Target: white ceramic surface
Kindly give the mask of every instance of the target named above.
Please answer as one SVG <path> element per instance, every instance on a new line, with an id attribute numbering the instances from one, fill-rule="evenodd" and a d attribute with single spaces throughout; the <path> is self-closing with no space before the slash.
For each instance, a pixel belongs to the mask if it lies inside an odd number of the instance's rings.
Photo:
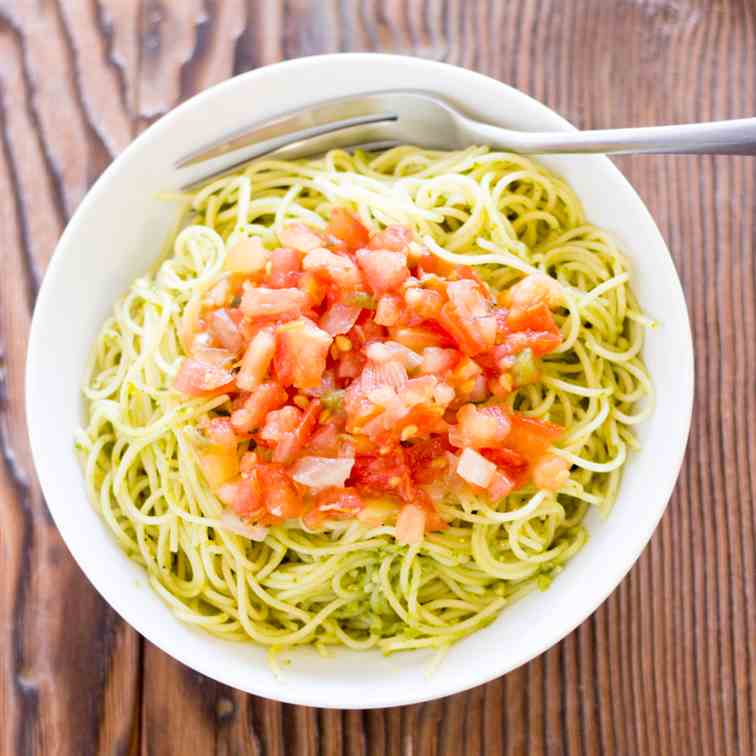
<path id="1" fill-rule="evenodd" d="M 428 652 L 404 653 L 385 658 L 378 653 L 338 651 L 326 659 L 307 649 L 290 654 L 291 661 L 276 678 L 261 647 L 219 640 L 178 622 L 149 586 L 143 570 L 125 557 L 88 501 L 73 449 L 73 429 L 80 423 L 81 403 L 79 391 L 90 346 L 115 299 L 153 262 L 174 219 L 174 207 L 155 198 L 156 191 L 176 187 L 198 173 L 178 175 L 171 166 L 178 157 L 246 124 L 311 102 L 371 89 L 414 87 L 436 91 L 490 122 L 525 130 L 572 129 L 567 122 L 537 101 L 497 81 L 466 70 L 434 62 L 396 56 L 353 54 L 300 59 L 259 69 L 224 82 L 190 99 L 147 130 L 111 164 L 84 199 L 59 241 L 39 294 L 31 330 L 26 377 L 28 424 L 34 458 L 48 506 L 67 545 L 83 571 L 110 605 L 146 638 L 193 669 L 229 685 L 273 699 L 321 707 L 366 708 L 408 704 L 461 691 L 508 672 L 549 648 L 586 619 L 617 585 L 641 553 L 663 513 L 681 465 L 690 422 L 693 390 L 692 344 L 685 302 L 672 260 L 652 218 L 631 186 L 607 158 L 584 156 L 550 157 L 542 161 L 567 179 L 582 199 L 590 221 L 616 234 L 632 261 L 633 285 L 645 310 L 662 324 L 648 335 L 644 354 L 657 391 L 656 411 L 638 431 L 643 450 L 630 456 L 617 505 L 606 522 L 593 513 L 587 519 L 591 540 L 545 593 L 535 593 L 504 612 L 495 623 L 454 645 L 438 669 L 428 677 Z"/>

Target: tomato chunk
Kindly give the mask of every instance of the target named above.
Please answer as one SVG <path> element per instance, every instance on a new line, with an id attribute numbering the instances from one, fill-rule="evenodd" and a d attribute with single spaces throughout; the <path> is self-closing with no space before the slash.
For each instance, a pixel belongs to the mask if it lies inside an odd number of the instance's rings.
<path id="1" fill-rule="evenodd" d="M 255 388 L 244 402 L 242 406 L 234 411 L 231 416 L 231 422 L 234 429 L 237 433 L 248 433 L 261 425 L 269 412 L 282 406 L 288 401 L 288 396 L 285 390 L 278 384 L 274 382 L 266 382 Z"/>
<path id="2" fill-rule="evenodd" d="M 288 247 L 303 252 L 307 252 L 323 245 L 324 239 L 323 235 L 319 232 L 303 223 L 290 223 L 285 226 L 279 234 L 279 240 L 284 247 Z"/>
<path id="3" fill-rule="evenodd" d="M 256 469 L 257 478 L 260 482 L 263 500 L 266 508 L 273 517 L 283 520 L 299 517 L 304 511 L 303 502 L 292 480 L 286 473 L 282 465 L 272 463 L 258 465 Z"/>
<path id="4" fill-rule="evenodd" d="M 262 328 L 251 340 L 243 357 L 240 371 L 237 375 L 236 380 L 237 385 L 243 390 L 250 391 L 263 383 L 275 354 L 276 346 L 276 338 L 272 328 Z"/>
<path id="5" fill-rule="evenodd" d="M 341 487 L 331 487 L 322 491 L 316 496 L 313 508 L 305 514 L 303 521 L 306 526 L 312 529 L 318 529 L 326 519 L 348 519 L 356 516 L 365 508 L 365 503 L 359 493 L 353 489 Z"/>
<path id="6" fill-rule="evenodd" d="M 354 464 L 348 484 L 359 486 L 378 493 L 394 494 L 409 502 L 414 500 L 416 492 L 409 467 L 405 462 L 403 450 L 399 447 L 396 451 L 386 455 L 356 455 Z"/>
<path id="7" fill-rule="evenodd" d="M 458 424 L 450 429 L 449 440 L 452 445 L 461 448 L 469 448 L 476 449 L 497 447 L 503 444 L 509 436 L 512 424 L 508 415 L 501 407 L 493 406 L 480 409 L 473 404 L 465 404 L 457 413 Z"/>
<path id="8" fill-rule="evenodd" d="M 233 374 L 221 366 L 192 358 L 185 358 L 174 380 L 174 388 L 180 392 L 192 396 L 198 397 L 224 393 L 233 387 Z"/>
<path id="9" fill-rule="evenodd" d="M 562 294 L 561 285 L 554 279 L 544 274 L 538 273 L 527 275 L 508 290 L 508 298 L 513 309 L 527 309 L 535 305 L 544 303 L 551 307 L 557 307 L 562 301 Z"/>
<path id="10" fill-rule="evenodd" d="M 395 531 L 397 542 L 406 545 L 415 545 L 422 541 L 425 528 L 426 515 L 423 509 L 413 504 L 409 504 L 404 506 L 398 516 Z"/>
<path id="11" fill-rule="evenodd" d="M 256 474 L 246 477 L 242 477 L 234 481 L 229 481 L 218 488 L 217 494 L 222 501 L 241 517 L 253 520 L 265 511 L 260 486 Z"/>
<path id="12" fill-rule="evenodd" d="M 366 246 L 371 238 L 368 230 L 357 217 L 345 208 L 336 207 L 331 211 L 329 223 L 325 232 L 343 241 L 349 249 L 354 250 Z"/>
<path id="13" fill-rule="evenodd" d="M 328 353 L 333 340 L 331 336 L 307 318 L 301 318 L 279 327 L 277 331 L 277 344 L 274 360 L 274 368 L 279 381 L 286 386 L 291 385 L 301 389 L 317 387 L 325 370 Z"/>
<path id="14" fill-rule="evenodd" d="M 565 430 L 562 426 L 546 421 L 514 413 L 510 417 L 511 429 L 506 441 L 506 446 L 520 454 L 524 457 L 531 460 L 540 456 L 557 440 L 562 436 Z"/>
<path id="15" fill-rule="evenodd" d="M 364 274 L 369 287 L 375 294 L 379 295 L 390 292 L 398 288 L 410 275 L 408 267 L 406 253 L 383 250 L 370 250 L 362 249 L 357 252 L 357 261 Z"/>
<path id="16" fill-rule="evenodd" d="M 304 414 L 297 413 L 297 417 L 301 417 L 294 426 L 282 432 L 273 451 L 273 461 L 289 465 L 301 451 L 312 435 L 318 420 L 322 406 L 319 399 L 315 399 L 310 404 Z M 284 409 L 294 409 L 288 407 Z"/>
<path id="17" fill-rule="evenodd" d="M 259 237 L 239 239 L 228 251 L 224 263 L 225 270 L 234 273 L 240 273 L 250 276 L 262 273 L 271 254 L 264 247 Z"/>
<path id="18" fill-rule="evenodd" d="M 398 323 L 402 315 L 402 301 L 397 295 L 385 294 L 378 301 L 374 322 L 384 326 L 393 326 Z"/>
<path id="19" fill-rule="evenodd" d="M 246 316 L 253 319 L 261 318 L 280 317 L 285 314 L 290 317 L 297 317 L 308 304 L 307 294 L 299 289 L 295 288 L 286 288 L 276 289 L 264 287 L 249 287 L 244 292 L 241 302 L 241 309 Z"/>
<path id="20" fill-rule="evenodd" d="M 420 370 L 421 373 L 428 374 L 434 374 L 440 376 L 452 370 L 459 362 L 462 357 L 461 353 L 454 349 L 446 349 L 438 347 L 427 347 L 423 350 L 422 357 L 423 361 Z"/>
<path id="21" fill-rule="evenodd" d="M 532 471 L 533 482 L 538 488 L 557 492 L 566 484 L 569 479 L 569 475 L 570 463 L 555 454 L 545 454 L 534 463 Z"/>
<path id="22" fill-rule="evenodd" d="M 451 334 L 463 352 L 472 356 L 491 349 L 496 342 L 497 322 L 490 303 L 476 282 L 468 279 L 448 283 L 447 290 L 449 300 L 440 310 L 439 323 Z"/>
<path id="23" fill-rule="evenodd" d="M 438 318 L 444 302 L 443 296 L 438 292 L 430 289 L 426 289 L 418 287 L 409 287 L 405 292 L 405 300 L 408 306 L 421 317 L 426 320 Z"/>
<path id="24" fill-rule="evenodd" d="M 361 275 L 355 263 L 346 254 L 338 254 L 321 247 L 310 250 L 305 256 L 303 262 L 303 269 L 307 271 L 316 272 L 328 277 L 339 287 L 349 290 L 359 288 L 361 284 Z"/>
<path id="25" fill-rule="evenodd" d="M 361 312 L 361 307 L 349 305 L 339 302 L 335 302 L 324 312 L 319 321 L 319 327 L 331 336 L 342 335 L 348 333 L 352 328 L 356 322 Z"/>
<path id="26" fill-rule="evenodd" d="M 259 440 L 267 444 L 272 445 L 282 440 L 286 434 L 290 433 L 295 430 L 301 421 L 302 413 L 296 406 L 288 405 L 280 409 L 269 412 L 265 418 L 265 422 L 258 435 Z"/>
<path id="27" fill-rule="evenodd" d="M 270 273 L 267 278 L 267 285 L 273 288 L 292 288 L 297 286 L 301 276 L 301 264 L 303 255 L 300 251 L 286 247 L 274 249 L 270 257 L 271 266 Z"/>
<path id="28" fill-rule="evenodd" d="M 406 226 L 400 225 L 389 225 L 384 230 L 373 235 L 368 245 L 369 248 L 375 250 L 384 250 L 396 252 L 406 252 L 407 248 L 414 237 L 412 230 Z"/>
<path id="29" fill-rule="evenodd" d="M 215 445 L 236 448 L 240 439 L 236 434 L 229 417 L 216 417 L 209 420 L 204 427 L 205 433 L 210 441 Z"/>
<path id="30" fill-rule="evenodd" d="M 224 309 L 219 309 L 212 312 L 209 317 L 209 331 L 215 340 L 224 348 L 235 354 L 241 350 L 243 341 L 241 333 L 237 322 L 232 316 L 231 311 Z"/>
<path id="31" fill-rule="evenodd" d="M 412 473 L 413 479 L 419 484 L 430 484 L 448 467 L 446 452 L 450 449 L 447 438 L 439 435 L 416 442 L 405 449 L 406 459 Z"/>
<path id="32" fill-rule="evenodd" d="M 208 484 L 212 490 L 216 490 L 224 483 L 239 474 L 239 467 L 236 449 L 225 446 L 212 445 L 198 452 L 199 465 Z"/>

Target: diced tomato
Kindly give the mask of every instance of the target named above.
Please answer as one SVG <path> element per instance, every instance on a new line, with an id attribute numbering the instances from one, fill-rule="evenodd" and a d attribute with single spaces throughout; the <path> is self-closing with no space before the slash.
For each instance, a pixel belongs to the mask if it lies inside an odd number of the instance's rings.
<path id="1" fill-rule="evenodd" d="M 337 370 L 337 375 L 339 379 L 349 379 L 358 377 L 363 370 L 366 360 L 365 356 L 359 352 L 352 350 L 347 352 L 341 353 Z"/>
<path id="2" fill-rule="evenodd" d="M 333 457 L 338 455 L 339 445 L 339 426 L 335 423 L 329 423 L 318 428 L 309 440 L 306 447 L 308 453 L 316 456 Z"/>
<path id="3" fill-rule="evenodd" d="M 245 401 L 243 406 L 232 413 L 231 422 L 236 433 L 247 433 L 260 426 L 269 412 L 283 406 L 289 400 L 286 391 L 276 382 L 266 382 L 254 389 Z"/>
<path id="4" fill-rule="evenodd" d="M 462 351 L 471 356 L 491 349 L 496 342 L 497 322 L 489 301 L 476 283 L 468 279 L 448 283 L 447 290 L 449 301 L 440 309 L 439 322 L 446 331 L 450 333 Z"/>
<path id="5" fill-rule="evenodd" d="M 284 386 L 291 385 L 301 389 L 310 388 L 318 386 L 325 370 L 327 357 L 333 338 L 307 318 L 301 318 L 279 327 L 277 331 L 277 345 L 274 360 L 274 369 L 279 380 Z"/>
<path id="6" fill-rule="evenodd" d="M 489 398 L 489 394 L 486 376 L 482 374 L 478 374 L 472 381 L 472 387 L 466 387 L 462 392 L 464 395 L 470 402 L 477 403 L 483 402 Z"/>
<path id="7" fill-rule="evenodd" d="M 298 286 L 301 291 L 305 293 L 308 303 L 313 307 L 319 307 L 325 299 L 328 292 L 328 287 L 326 282 L 317 274 L 311 271 L 308 271 L 300 275 Z"/>
<path id="8" fill-rule="evenodd" d="M 502 407 L 494 406 L 479 409 L 473 404 L 466 404 L 457 411 L 457 425 L 452 427 L 449 432 L 449 440 L 452 445 L 461 448 L 494 448 L 500 446 L 506 441 L 511 429 L 511 423 L 508 415 Z"/>
<path id="9" fill-rule="evenodd" d="M 434 436 L 417 442 L 405 448 L 405 456 L 415 482 L 419 484 L 429 484 L 442 475 L 448 466 L 446 458 L 446 453 L 450 448 L 446 437 L 440 436 Z"/>
<path id="10" fill-rule="evenodd" d="M 351 290 L 361 287 L 362 278 L 357 267 L 350 257 L 345 254 L 339 254 L 321 247 L 308 251 L 303 260 L 303 270 L 318 273 L 327 277 L 342 289 Z"/>
<path id="11" fill-rule="evenodd" d="M 408 504 L 403 507 L 399 514 L 395 528 L 395 535 L 397 542 L 406 545 L 416 545 L 422 541 L 425 528 L 426 515 L 424 510 L 420 507 L 413 504 Z"/>
<path id="12" fill-rule="evenodd" d="M 399 400 L 395 392 L 407 382 L 407 371 L 399 361 L 393 361 L 377 364 L 369 361 L 357 380 L 352 381 L 346 391 L 344 399 L 344 405 L 347 415 L 347 431 L 362 429 L 363 425 L 383 412 L 389 404 L 395 405 L 399 403 L 406 415 L 406 408 Z M 376 394 L 387 398 L 385 405 L 379 404 L 376 400 Z"/>
<path id="13" fill-rule="evenodd" d="M 384 230 L 373 235 L 368 245 L 369 248 L 375 250 L 384 250 L 398 252 L 406 252 L 409 243 L 413 241 L 414 235 L 412 231 L 409 227 L 401 225 L 389 225 Z"/>
<path id="14" fill-rule="evenodd" d="M 446 331 L 433 321 L 424 321 L 420 326 L 414 327 L 400 327 L 392 330 L 391 335 L 394 340 L 417 352 L 420 352 L 427 347 L 455 347 L 455 342 Z"/>
<path id="15" fill-rule="evenodd" d="M 320 399 L 313 399 L 297 424 L 281 434 L 273 451 L 273 461 L 284 464 L 290 464 L 299 453 L 311 437 L 317 423 L 322 407 Z M 294 409 L 288 407 L 284 409 Z"/>
<path id="16" fill-rule="evenodd" d="M 482 369 L 477 361 L 467 356 L 462 356 L 454 368 L 450 377 L 450 380 L 455 383 L 463 383 L 468 382 L 473 379 L 482 374 Z"/>
<path id="17" fill-rule="evenodd" d="M 543 302 L 525 309 L 512 309 L 507 316 L 507 324 L 512 331 L 544 331 L 554 333 L 559 333 L 559 329 L 554 320 L 552 312 Z"/>
<path id="18" fill-rule="evenodd" d="M 527 309 L 533 306 L 543 303 L 550 307 L 557 307 L 561 302 L 563 297 L 560 283 L 546 274 L 537 273 L 528 275 L 513 286 L 507 292 L 509 303 L 514 309 Z"/>
<path id="19" fill-rule="evenodd" d="M 452 370 L 459 362 L 462 357 L 461 353 L 454 349 L 446 349 L 438 347 L 426 347 L 422 353 L 422 357 L 423 361 L 419 371 L 423 374 L 432 374 L 441 376 Z"/>
<path id="20" fill-rule="evenodd" d="M 226 446 L 213 445 L 202 449 L 197 454 L 200 467 L 207 482 L 212 490 L 216 490 L 224 483 L 239 474 L 238 459 L 236 449 Z"/>
<path id="21" fill-rule="evenodd" d="M 425 516 L 425 532 L 428 533 L 446 530 L 450 525 L 440 515 L 438 511 L 428 495 L 425 491 L 418 490 L 417 495 L 412 505 L 418 506 L 423 509 Z"/>
<path id="22" fill-rule="evenodd" d="M 340 302 L 335 302 L 324 312 L 319 321 L 319 327 L 331 336 L 341 335 L 349 332 L 356 322 L 361 312 L 361 308 L 356 306 L 347 305 Z"/>
<path id="23" fill-rule="evenodd" d="M 261 464 L 256 468 L 256 473 L 261 485 L 262 495 L 265 506 L 270 514 L 281 520 L 285 520 L 298 517 L 303 513 L 304 509 L 303 503 L 294 484 L 280 464 Z"/>
<path id="24" fill-rule="evenodd" d="M 397 495 L 406 501 L 412 501 L 417 493 L 412 480 L 411 472 L 404 458 L 402 447 L 398 447 L 395 451 L 386 455 L 356 455 L 348 485 L 356 485 L 378 493 L 387 493 Z"/>
<path id="25" fill-rule="evenodd" d="M 533 464 L 532 471 L 533 482 L 537 488 L 558 492 L 567 482 L 569 478 L 570 463 L 564 459 L 554 454 L 546 453 Z"/>
<path id="26" fill-rule="evenodd" d="M 225 483 L 218 489 L 217 494 L 222 501 L 241 517 L 253 520 L 265 511 L 259 483 L 256 474 L 253 475 Z"/>
<path id="27" fill-rule="evenodd" d="M 279 240 L 284 247 L 288 247 L 303 252 L 307 252 L 323 245 L 324 239 L 322 233 L 302 223 L 290 223 L 285 226 L 279 234 Z"/>
<path id="28" fill-rule="evenodd" d="M 404 296 L 407 305 L 424 320 L 435 319 L 439 316 L 444 300 L 442 295 L 438 292 L 430 289 L 426 289 L 418 287 L 410 287 L 406 289 Z"/>
<path id="29" fill-rule="evenodd" d="M 525 456 L 514 450 L 509 448 L 504 447 L 495 449 L 481 449 L 481 453 L 500 467 L 511 473 L 519 473 L 527 469 L 528 465 L 528 460 Z"/>
<path id="30" fill-rule="evenodd" d="M 260 330 L 251 340 L 242 360 L 241 367 L 236 379 L 237 386 L 244 390 L 250 391 L 264 382 L 266 376 L 276 351 L 276 337 L 272 328 L 267 327 Z"/>
<path id="31" fill-rule="evenodd" d="M 233 387 L 233 373 L 215 364 L 204 362 L 194 358 L 185 358 L 174 380 L 173 386 L 179 392 L 195 397 L 215 395 L 225 393 Z"/>
<path id="32" fill-rule="evenodd" d="M 251 276 L 262 273 L 271 254 L 264 247 L 259 237 L 239 239 L 227 252 L 224 264 L 225 270 L 234 273 L 239 273 Z"/>
<path id="33" fill-rule="evenodd" d="M 246 316 L 253 319 L 285 316 L 290 317 L 297 317 L 308 305 L 307 295 L 298 288 L 284 288 L 276 289 L 264 287 L 248 287 L 243 294 L 241 302 L 241 309 Z"/>
<path id="34" fill-rule="evenodd" d="M 454 271 L 454 265 L 445 261 L 428 251 L 426 251 L 421 256 L 417 264 L 417 271 L 419 276 L 430 275 L 440 276 L 446 278 Z"/>
<path id="35" fill-rule="evenodd" d="M 194 360 L 221 368 L 229 368 L 234 358 L 234 354 L 226 349 L 207 346 L 196 338 L 191 355 Z"/>
<path id="36" fill-rule="evenodd" d="M 343 241 L 351 251 L 366 246 L 371 238 L 368 230 L 355 215 L 345 208 L 336 207 L 331 210 L 329 223 L 325 232 Z"/>
<path id="37" fill-rule="evenodd" d="M 281 441 L 285 435 L 295 430 L 300 423 L 302 418 L 302 412 L 297 407 L 290 405 L 286 405 L 280 409 L 269 412 L 265 418 L 265 422 L 257 436 L 261 442 L 269 445 L 273 445 Z"/>
<path id="38" fill-rule="evenodd" d="M 389 294 L 384 294 L 379 298 L 374 318 L 374 321 L 380 325 L 387 326 L 393 326 L 398 323 L 402 315 L 402 300 L 397 295 Z"/>
<path id="39" fill-rule="evenodd" d="M 506 441 L 506 446 L 530 460 L 535 459 L 540 456 L 557 440 L 562 436 L 565 430 L 562 426 L 546 421 L 525 416 L 514 412 L 510 417 L 511 429 Z"/>
<path id="40" fill-rule="evenodd" d="M 330 519 L 340 520 L 356 517 L 366 504 L 355 489 L 339 487 L 331 487 L 322 491 L 316 496 L 313 507 L 303 516 L 303 524 L 312 530 L 321 527 L 324 521 Z"/>
<path id="41" fill-rule="evenodd" d="M 386 341 L 374 341 L 369 343 L 365 348 L 365 352 L 369 360 L 378 363 L 383 363 L 391 361 L 398 361 L 408 370 L 412 370 L 418 368 L 422 363 L 422 357 L 412 350 L 397 342 L 388 340 Z"/>
<path id="42" fill-rule="evenodd" d="M 204 431 L 211 443 L 216 445 L 235 448 L 240 439 L 236 434 L 229 417 L 216 417 L 211 419 L 204 425 Z"/>
<path id="43" fill-rule="evenodd" d="M 229 276 L 225 276 L 212 287 L 203 300 L 203 305 L 211 307 L 223 307 L 228 299 L 231 289 L 231 284 Z"/>
<path id="44" fill-rule="evenodd" d="M 501 344 L 495 347 L 492 351 L 494 358 L 502 368 L 509 362 L 502 363 L 502 359 L 516 355 L 528 348 L 532 350 L 534 356 L 539 357 L 552 351 L 558 347 L 562 340 L 561 332 L 555 322 L 552 313 L 545 304 L 541 303 L 526 309 L 514 310 L 510 311 L 507 317 L 507 326 L 509 333 L 503 335 Z M 500 327 L 499 333 L 503 332 Z"/>
<path id="45" fill-rule="evenodd" d="M 410 275 L 407 265 L 407 258 L 405 253 L 380 250 L 369 250 L 363 249 L 358 251 L 356 255 L 358 264 L 364 273 L 368 286 L 377 295 L 391 292 L 399 287 Z"/>
<path id="46" fill-rule="evenodd" d="M 231 317 L 231 311 L 224 309 L 218 309 L 210 313 L 208 320 L 209 324 L 209 331 L 215 340 L 232 353 L 236 354 L 242 349 L 242 338 L 237 321 Z"/>
<path id="47" fill-rule="evenodd" d="M 292 288 L 297 286 L 301 275 L 301 265 L 303 254 L 298 250 L 286 247 L 283 247 L 273 250 L 270 260 L 271 264 L 271 269 L 266 281 L 268 286 L 272 288 Z"/>

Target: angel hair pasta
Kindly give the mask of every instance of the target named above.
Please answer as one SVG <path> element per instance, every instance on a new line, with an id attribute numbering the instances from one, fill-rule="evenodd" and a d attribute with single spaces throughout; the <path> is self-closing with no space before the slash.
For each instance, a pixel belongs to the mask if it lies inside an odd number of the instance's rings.
<path id="1" fill-rule="evenodd" d="M 612 238 L 586 221 L 579 201 L 567 183 L 526 157 L 475 147 L 459 152 L 436 152 L 405 146 L 378 153 L 333 151 L 321 158 L 292 161 L 261 159 L 186 196 L 178 231 L 156 269 L 133 282 L 100 330 L 84 390 L 88 419 L 76 438 L 91 499 L 124 551 L 145 568 L 152 586 L 179 618 L 223 638 L 254 641 L 278 649 L 307 644 L 393 651 L 426 647 L 440 649 L 494 620 L 502 608 L 535 588 L 545 589 L 589 538 L 582 521 L 589 507 L 609 515 L 628 454 L 637 446 L 632 429 L 651 412 L 651 385 L 640 355 L 646 319 L 630 289 L 628 264 Z"/>

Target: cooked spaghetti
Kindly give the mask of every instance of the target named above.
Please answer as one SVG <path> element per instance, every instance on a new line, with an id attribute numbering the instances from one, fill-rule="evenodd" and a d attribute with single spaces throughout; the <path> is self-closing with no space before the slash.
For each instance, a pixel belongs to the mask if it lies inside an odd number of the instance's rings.
<path id="1" fill-rule="evenodd" d="M 534 589 L 544 590 L 589 537 L 582 521 L 590 506 L 607 516 L 615 499 L 628 452 L 637 446 L 631 429 L 651 412 L 651 385 L 640 356 L 644 327 L 649 325 L 629 286 L 628 264 L 610 236 L 586 222 L 579 201 L 565 182 L 526 157 L 476 147 L 460 152 L 432 152 L 405 145 L 379 154 L 333 151 L 321 158 L 288 162 L 264 158 L 181 199 L 184 204 L 179 230 L 159 268 L 135 281 L 100 331 L 84 391 L 88 422 L 76 439 L 92 500 L 124 551 L 146 569 L 151 584 L 179 618 L 226 639 L 253 640 L 276 650 L 306 644 L 392 651 L 428 647 L 440 649 L 494 620 L 502 608 Z M 446 315 L 401 329 L 409 308 L 432 307 L 436 292 Z M 411 385 L 428 389 L 425 406 L 404 404 L 397 415 L 386 414 Z M 294 314 L 270 304 L 272 292 L 300 292 Z M 462 292 L 484 310 L 456 323 L 449 319 L 467 306 L 453 298 Z M 347 302 L 334 260 L 359 281 Z M 393 384 L 364 385 L 388 365 L 402 374 Z M 394 283 L 375 282 L 397 258 L 405 270 Z M 256 367 L 248 355 L 268 338 L 271 351 Z M 539 451 L 521 434 L 536 428 Z M 370 413 L 356 419 L 368 396 Z M 492 339 L 484 348 L 468 336 Z"/>

